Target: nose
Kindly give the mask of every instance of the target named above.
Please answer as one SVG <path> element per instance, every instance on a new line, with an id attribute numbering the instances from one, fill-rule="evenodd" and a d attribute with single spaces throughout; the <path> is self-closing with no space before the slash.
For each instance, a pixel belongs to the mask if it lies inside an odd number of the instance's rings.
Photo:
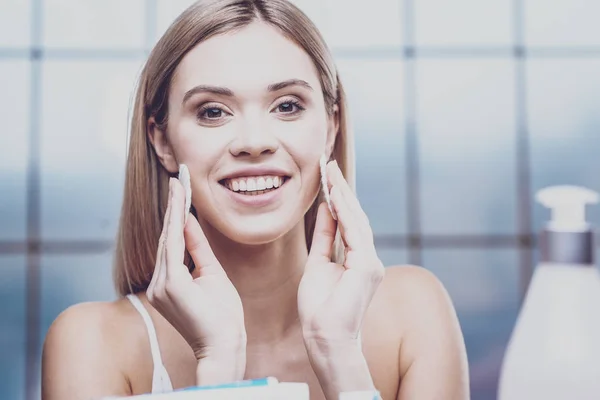
<path id="1" fill-rule="evenodd" d="M 278 149 L 279 145 L 278 141 L 275 135 L 272 133 L 267 125 L 258 121 L 249 121 L 242 125 L 235 139 L 231 142 L 230 151 L 233 156 L 246 156 L 257 157 L 266 154 L 273 153 Z"/>

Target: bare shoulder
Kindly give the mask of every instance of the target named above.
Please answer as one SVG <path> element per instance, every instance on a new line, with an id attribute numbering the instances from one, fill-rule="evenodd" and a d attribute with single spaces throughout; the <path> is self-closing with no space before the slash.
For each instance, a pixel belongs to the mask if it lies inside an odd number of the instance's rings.
<path id="1" fill-rule="evenodd" d="M 65 342 L 75 346 L 82 344 L 115 345 L 114 341 L 120 337 L 119 333 L 126 325 L 131 323 L 130 317 L 131 313 L 124 300 L 120 299 L 113 302 L 88 302 L 76 304 L 63 311 L 54 321 L 48 331 L 45 342 L 45 348 L 50 348 L 54 345 L 59 345 Z"/>
<path id="2" fill-rule="evenodd" d="M 385 270 L 384 283 L 391 284 L 395 287 L 398 285 L 406 285 L 408 289 L 416 284 L 427 286 L 437 286 L 442 284 L 433 273 L 422 267 L 414 265 L 396 265 L 386 267 Z"/>
<path id="3" fill-rule="evenodd" d="M 96 302 L 82 303 L 69 307 L 58 316 L 49 329 L 44 342 L 42 362 L 42 392 L 44 400 L 90 398 L 111 395 L 129 394 L 129 386 L 124 372 L 127 341 L 119 332 L 129 331 L 128 323 L 131 319 L 127 317 L 128 311 L 122 299 L 114 302 Z"/>
<path id="4" fill-rule="evenodd" d="M 456 334 L 461 336 L 457 315 L 448 292 L 440 280 L 430 271 L 422 267 L 410 265 L 387 267 L 384 279 L 379 290 L 388 311 L 392 310 L 396 317 L 391 318 L 401 325 L 401 332 L 403 344 L 409 344 L 413 346 L 404 346 L 405 355 L 411 351 L 411 347 L 417 349 L 416 342 L 426 341 L 431 332 L 442 330 L 449 335 Z"/>
<path id="5" fill-rule="evenodd" d="M 440 280 L 430 271 L 422 267 L 411 265 L 399 265 L 385 268 L 385 275 L 380 290 L 384 296 L 390 300 L 395 302 L 397 306 L 405 308 L 412 309 L 412 305 L 424 305 L 428 303 L 434 306 L 451 306 L 451 302 L 447 292 Z"/>
<path id="6" fill-rule="evenodd" d="M 89 354 L 94 352 L 104 345 L 110 345 L 111 338 L 109 325 L 115 311 L 114 305 L 110 303 L 104 303 L 96 302 L 94 303 L 82 303 L 71 306 L 60 314 L 51 325 L 46 335 L 44 343 L 44 356 L 52 356 L 59 351 L 62 357 L 71 353 L 77 354 L 78 349 L 85 348 L 88 351 L 78 356 L 85 357 Z"/>
<path id="7" fill-rule="evenodd" d="M 404 340 L 413 332 L 417 332 L 433 325 L 428 325 L 434 320 L 444 319 L 447 324 L 456 317 L 451 300 L 444 286 L 434 274 L 425 268 L 413 265 L 398 265 L 385 268 L 385 274 L 383 280 L 373 301 L 370 313 L 380 320 L 384 319 L 389 328 L 400 338 Z"/>
<path id="8" fill-rule="evenodd" d="M 431 271 L 417 266 L 407 265 L 387 267 L 384 279 L 379 289 L 381 313 L 385 313 L 390 320 L 394 321 L 399 343 L 398 369 L 402 383 L 399 393 L 398 399 L 421 398 L 433 398 L 462 399 L 468 398 L 468 366 L 464 341 L 457 315 L 449 295 L 443 284 Z"/>

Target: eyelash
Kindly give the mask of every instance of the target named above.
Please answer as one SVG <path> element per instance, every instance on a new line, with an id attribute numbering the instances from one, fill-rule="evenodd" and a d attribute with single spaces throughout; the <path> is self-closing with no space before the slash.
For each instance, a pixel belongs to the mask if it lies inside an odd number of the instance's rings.
<path id="1" fill-rule="evenodd" d="M 223 113 L 227 112 L 222 108 L 216 105 L 208 104 L 204 104 L 206 105 L 201 106 L 197 114 L 198 119 L 201 120 L 215 121 L 218 119 L 214 118 L 207 118 L 205 115 L 206 112 L 210 110 L 217 110 Z"/>
<path id="2" fill-rule="evenodd" d="M 289 115 L 294 115 L 300 112 L 305 110 L 305 108 L 301 105 L 299 101 L 294 99 L 286 99 L 277 104 L 278 105 L 274 108 L 276 109 L 280 107 L 285 104 L 289 104 L 296 107 L 297 109 L 296 111 L 288 113 L 283 113 Z"/>
<path id="3" fill-rule="evenodd" d="M 210 110 L 217 110 L 223 113 L 229 114 L 222 107 L 209 103 L 202 106 L 198 111 L 197 116 L 199 120 L 216 121 L 220 118 L 207 118 L 205 114 Z M 277 109 L 283 105 L 288 104 L 296 107 L 297 110 L 292 112 L 284 112 L 281 114 L 290 115 L 295 115 L 302 111 L 306 110 L 305 109 L 298 100 L 290 99 L 285 99 L 277 104 L 273 109 Z"/>

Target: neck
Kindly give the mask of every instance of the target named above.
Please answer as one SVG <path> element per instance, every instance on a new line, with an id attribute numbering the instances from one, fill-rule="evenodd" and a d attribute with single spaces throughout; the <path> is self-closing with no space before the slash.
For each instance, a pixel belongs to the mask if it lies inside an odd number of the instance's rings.
<path id="1" fill-rule="evenodd" d="M 299 327 L 297 300 L 298 287 L 303 274 L 308 255 L 305 237 L 304 221 L 300 221 L 290 232 L 273 242 L 261 245 L 245 245 L 232 241 L 210 228 L 205 230 L 214 252 L 239 294 L 243 304 L 247 337 L 249 346 L 277 342 L 281 341 L 293 334 Z"/>

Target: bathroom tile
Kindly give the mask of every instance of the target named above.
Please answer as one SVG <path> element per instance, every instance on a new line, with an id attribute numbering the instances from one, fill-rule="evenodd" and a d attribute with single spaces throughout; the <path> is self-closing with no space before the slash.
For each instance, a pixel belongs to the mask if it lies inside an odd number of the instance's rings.
<path id="1" fill-rule="evenodd" d="M 160 38 L 175 19 L 187 8 L 196 2 L 196 0 L 156 0 L 156 35 L 155 42 Z"/>
<path id="2" fill-rule="evenodd" d="M 415 45 L 420 46 L 508 46 L 513 43 L 513 0 L 498 0 L 491 2 L 475 0 L 456 0 L 451 2 L 443 0 L 419 0 L 413 2 L 414 14 L 414 24 Z"/>
<path id="3" fill-rule="evenodd" d="M 134 85 L 141 67 L 140 61 L 102 61 L 46 61 L 43 67 L 42 117 L 41 122 L 42 151 L 41 164 L 42 234 L 45 239 L 86 240 L 112 240 L 116 232 L 121 203 L 129 123 L 128 116 Z"/>
<path id="4" fill-rule="evenodd" d="M 0 254 L 0 319 L 2 323 L 0 331 L 0 377 L 0 392 L 5 399 L 20 399 L 24 398 L 25 381 L 27 333 L 26 324 L 27 317 L 26 310 L 26 280 L 25 257 L 21 255 L 9 256 Z"/>
<path id="5" fill-rule="evenodd" d="M 31 35 L 32 7 L 31 0 L 2 0 L 0 3 L 0 47 L 9 48 L 25 48 L 31 45 Z"/>
<path id="6" fill-rule="evenodd" d="M 417 115 L 416 127 L 418 135 L 420 170 L 421 229 L 424 234 L 459 234 L 470 235 L 493 234 L 510 234 L 516 232 L 516 134 L 514 65 L 511 60 L 498 59 L 476 60 L 432 60 L 418 60 L 416 81 Z"/>
<path id="7" fill-rule="evenodd" d="M 531 138 L 531 165 L 532 205 L 534 220 L 533 228 L 537 233 L 550 216 L 549 211 L 535 202 L 534 197 L 538 190 L 548 186 L 566 184 L 581 185 L 600 192 L 600 107 L 597 96 L 600 91 L 600 59 L 540 59 L 527 61 L 527 96 L 528 126 Z M 596 224 L 600 224 L 600 205 L 588 207 L 589 220 Z"/>
<path id="8" fill-rule="evenodd" d="M 401 248 L 396 249 L 387 247 L 385 248 L 377 248 L 377 253 L 379 258 L 385 267 L 389 267 L 408 264 L 408 250 Z"/>
<path id="9" fill-rule="evenodd" d="M 517 250 L 505 249 L 424 249 L 423 254 L 423 266 L 433 272 L 444 285 L 450 296 L 458 315 L 466 345 L 469 362 L 471 393 L 472 399 L 494 399 L 497 388 L 498 379 L 504 353 L 519 311 L 519 260 Z"/>
<path id="10" fill-rule="evenodd" d="M 292 2 L 299 6 L 313 21 L 321 31 L 329 46 L 333 48 L 360 48 L 394 46 L 401 46 L 403 42 L 403 2 L 396 0 L 370 0 L 367 5 L 363 2 L 342 0 L 293 0 Z"/>
<path id="11" fill-rule="evenodd" d="M 26 209 L 27 205 L 26 190 L 29 136 L 31 124 L 30 111 L 30 62 L 18 60 L 0 60 L 0 108 L 6 117 L 3 121 L 2 133 L 0 133 L 0 147 L 3 151 L 0 161 L 0 240 L 24 240 L 26 236 Z"/>
<path id="12" fill-rule="evenodd" d="M 524 16 L 525 38 L 527 46 L 579 46 L 583 47 L 592 46 L 600 47 L 600 24 L 598 24 L 598 15 L 600 15 L 600 2 L 593 0 L 555 0 L 551 1 L 541 0 L 528 0 L 524 2 Z"/>
<path id="13" fill-rule="evenodd" d="M 362 207 L 369 217 L 374 234 L 393 234 L 406 233 L 406 199 L 405 136 L 403 63 L 399 61 L 344 60 L 338 63 L 341 76 L 348 98 L 352 128 L 354 132 L 356 152 L 356 182 L 357 194 Z"/>
<path id="14" fill-rule="evenodd" d="M 145 0 L 129 0 L 125 1 L 117 0 L 90 1 L 68 0 L 46 0 L 41 2 L 43 6 L 44 28 L 43 37 L 45 46 L 53 48 L 98 49 L 142 49 L 145 43 Z"/>

